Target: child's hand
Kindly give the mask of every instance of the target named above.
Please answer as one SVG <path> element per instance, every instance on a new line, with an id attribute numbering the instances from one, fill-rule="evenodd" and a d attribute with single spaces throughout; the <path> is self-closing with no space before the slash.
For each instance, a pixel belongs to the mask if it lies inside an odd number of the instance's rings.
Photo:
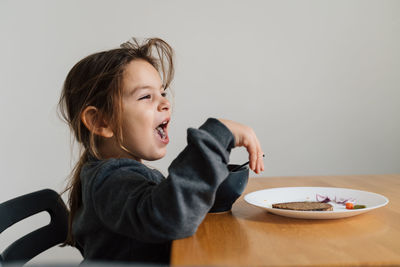
<path id="1" fill-rule="evenodd" d="M 232 133 L 235 139 L 235 145 L 236 147 L 240 146 L 244 146 L 247 150 L 249 154 L 250 168 L 252 170 L 256 173 L 260 173 L 260 171 L 264 171 L 263 156 L 263 152 L 260 145 L 259 141 L 253 129 L 247 126 L 240 124 L 236 122 L 224 119 L 219 119 Z"/>

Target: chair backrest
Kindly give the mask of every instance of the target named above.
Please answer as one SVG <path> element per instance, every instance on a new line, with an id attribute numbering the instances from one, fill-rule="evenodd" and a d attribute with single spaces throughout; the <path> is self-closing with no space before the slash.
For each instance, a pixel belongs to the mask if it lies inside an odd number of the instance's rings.
<path id="1" fill-rule="evenodd" d="M 65 241 L 68 230 L 68 211 L 63 201 L 58 193 L 50 189 L 44 189 L 9 200 L 0 204 L 0 234 L 6 229 L 18 222 L 28 217 L 43 211 L 47 211 L 51 218 L 50 223 L 20 238 L 7 247 L 0 255 L 0 263 L 3 262 L 17 261 L 21 263 L 25 263 L 42 252 L 52 247 Z"/>

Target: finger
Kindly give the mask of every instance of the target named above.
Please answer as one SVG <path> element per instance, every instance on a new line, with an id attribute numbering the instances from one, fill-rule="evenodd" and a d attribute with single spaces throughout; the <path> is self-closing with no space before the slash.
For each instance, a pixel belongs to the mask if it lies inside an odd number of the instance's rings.
<path id="1" fill-rule="evenodd" d="M 254 159 L 255 163 L 254 164 L 254 172 L 258 174 L 260 171 L 259 156 L 259 152 L 256 147 L 256 151 L 258 152 L 255 152 Z"/>
<path id="2" fill-rule="evenodd" d="M 255 171 L 257 174 L 260 173 L 262 161 L 262 156 L 263 154 L 260 147 L 259 146 L 257 141 L 255 137 L 255 139 L 254 143 L 255 141 L 256 151 L 257 151 L 256 154 L 256 160 L 255 165 L 256 163 L 255 170 Z"/>
<path id="3" fill-rule="evenodd" d="M 255 169 L 255 173 L 257 173 L 258 175 L 259 171 L 259 161 L 258 152 L 257 150 L 256 164 Z"/>
<path id="4" fill-rule="evenodd" d="M 259 158 L 259 164 L 260 172 L 263 171 L 264 171 L 264 166 L 263 157 L 264 153 L 262 151 L 260 154 L 261 156 Z"/>
<path id="5" fill-rule="evenodd" d="M 262 152 L 258 152 L 257 165 L 257 174 L 260 173 L 261 169 L 262 159 Z"/>
<path id="6" fill-rule="evenodd" d="M 261 172 L 263 167 L 263 155 L 264 153 L 259 149 L 261 148 L 258 148 L 257 157 L 257 174 Z"/>
<path id="7" fill-rule="evenodd" d="M 258 152 L 255 152 L 254 157 L 254 172 L 258 174 L 260 171 L 259 155 L 259 153 L 257 149 L 255 150 Z"/>
<path id="8" fill-rule="evenodd" d="M 260 171 L 261 167 L 260 156 L 262 159 L 262 153 L 263 155 L 259 141 L 254 131 L 253 130 L 252 135 L 254 144 L 256 148 L 257 153 L 256 156 L 256 164 L 255 168 L 256 168 L 255 172 L 258 174 Z"/>
<path id="9" fill-rule="evenodd" d="M 251 170 L 255 171 L 257 158 L 257 151 L 256 147 L 253 142 L 247 142 L 249 143 L 245 146 L 249 154 L 250 168 Z"/>
<path id="10" fill-rule="evenodd" d="M 262 171 L 266 170 L 265 169 L 264 158 L 266 157 L 264 152 L 262 163 Z"/>
<path id="11" fill-rule="evenodd" d="M 260 173 L 262 170 L 263 172 L 264 166 L 263 159 L 264 153 L 260 150 L 261 151 L 257 154 L 259 155 L 258 158 L 258 165 Z"/>
<path id="12" fill-rule="evenodd" d="M 259 174 L 260 172 L 260 166 L 258 162 L 257 163 L 257 172 L 255 173 Z"/>

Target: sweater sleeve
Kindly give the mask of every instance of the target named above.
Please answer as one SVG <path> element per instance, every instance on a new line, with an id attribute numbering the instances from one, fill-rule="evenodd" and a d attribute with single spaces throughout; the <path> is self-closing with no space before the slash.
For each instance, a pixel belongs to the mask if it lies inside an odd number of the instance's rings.
<path id="1" fill-rule="evenodd" d="M 118 168 L 105 178 L 99 179 L 92 189 L 92 197 L 97 216 L 104 225 L 111 230 L 122 235 L 126 235 L 143 242 L 156 243 L 187 237 L 193 235 L 213 204 L 217 188 L 229 174 L 227 167 L 230 151 L 234 146 L 234 137 L 227 127 L 216 119 L 210 118 L 199 129 L 189 128 L 187 132 L 187 146 L 170 165 L 168 169 L 168 177 L 158 184 L 150 181 L 141 173 L 127 170 L 123 168 Z"/>

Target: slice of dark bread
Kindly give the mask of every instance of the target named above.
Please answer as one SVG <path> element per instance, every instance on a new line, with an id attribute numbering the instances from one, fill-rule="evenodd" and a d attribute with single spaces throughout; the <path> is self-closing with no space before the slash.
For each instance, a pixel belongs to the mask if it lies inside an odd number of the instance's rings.
<path id="1" fill-rule="evenodd" d="M 272 205 L 273 208 L 284 209 L 302 211 L 330 211 L 334 210 L 332 205 L 327 203 L 317 202 L 306 201 L 304 202 L 292 202 L 280 203 L 276 203 Z"/>

